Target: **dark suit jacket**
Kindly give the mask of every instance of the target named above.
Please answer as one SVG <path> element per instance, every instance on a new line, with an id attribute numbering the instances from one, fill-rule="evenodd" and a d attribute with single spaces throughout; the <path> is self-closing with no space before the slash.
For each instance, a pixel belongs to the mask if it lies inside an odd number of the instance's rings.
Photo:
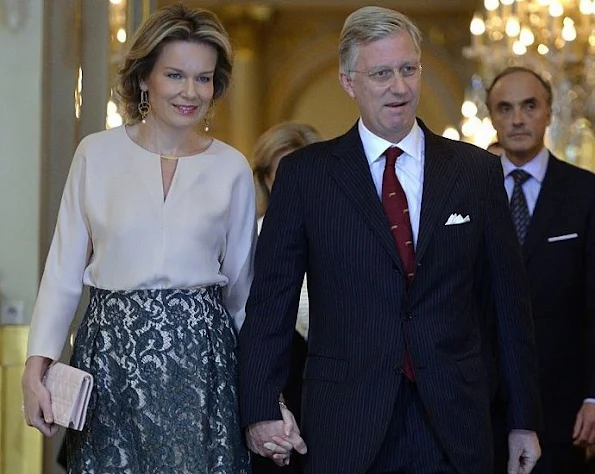
<path id="1" fill-rule="evenodd" d="M 593 352 L 595 348 L 595 176 L 591 173 L 561 161 L 550 154 L 548 166 L 532 218 L 523 250 L 527 272 L 529 276 L 534 319 L 544 420 L 543 441 L 571 442 L 576 415 L 584 399 L 588 397 L 595 398 L 595 362 Z M 577 234 L 576 238 L 551 242 L 547 239 Z"/>
<path id="2" fill-rule="evenodd" d="M 247 317 L 240 334 L 240 403 L 243 425 L 279 417 L 278 398 L 287 377 L 292 336 L 303 274 L 307 270 L 310 305 L 310 324 L 303 401 L 302 432 L 309 448 L 306 472 L 316 474 L 365 473 L 378 452 L 390 420 L 402 376 L 400 372 L 406 343 L 415 367 L 418 390 L 443 447 L 460 474 L 483 474 L 491 471 L 491 444 L 488 384 L 481 346 L 482 292 L 477 289 L 479 267 L 488 272 L 491 292 L 496 308 L 503 376 L 514 388 L 510 411 L 512 427 L 535 429 L 538 417 L 535 355 L 527 287 L 519 247 L 509 214 L 501 166 L 476 147 L 436 136 L 422 125 L 426 137 L 424 182 L 419 236 L 416 248 L 416 275 L 408 291 L 401 262 L 373 182 L 356 125 L 343 136 L 298 150 L 281 161 L 256 251 L 255 276 L 247 308 Z M 452 212 L 471 217 L 468 224 L 444 226 Z"/>

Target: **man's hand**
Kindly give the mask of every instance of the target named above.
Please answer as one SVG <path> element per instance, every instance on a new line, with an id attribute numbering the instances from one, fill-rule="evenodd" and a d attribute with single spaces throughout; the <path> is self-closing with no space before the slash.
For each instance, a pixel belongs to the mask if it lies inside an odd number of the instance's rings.
<path id="1" fill-rule="evenodd" d="M 584 403 L 582 406 L 577 415 L 573 433 L 574 446 L 584 447 L 595 444 L 595 403 Z"/>
<path id="2" fill-rule="evenodd" d="M 303 439 L 301 438 L 299 429 L 292 413 L 285 407 L 281 405 L 281 412 L 284 420 L 271 420 L 255 423 L 246 427 L 246 436 L 247 444 L 250 450 L 262 456 L 271 458 L 277 465 L 281 466 L 289 464 L 291 451 L 294 449 L 299 453 L 304 455 L 307 451 L 307 447 Z"/>
<path id="3" fill-rule="evenodd" d="M 508 439 L 509 451 L 508 469 L 507 470 L 508 474 L 530 474 L 541 454 L 541 450 L 537 436 L 534 431 L 522 430 L 512 430 L 509 435 Z"/>

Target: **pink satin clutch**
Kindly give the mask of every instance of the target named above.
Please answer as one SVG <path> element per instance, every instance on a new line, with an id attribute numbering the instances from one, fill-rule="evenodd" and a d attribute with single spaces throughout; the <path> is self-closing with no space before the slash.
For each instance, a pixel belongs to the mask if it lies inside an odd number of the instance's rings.
<path id="1" fill-rule="evenodd" d="M 82 430 L 85 422 L 87 409 L 93 385 L 93 379 L 92 375 L 84 371 L 62 363 L 56 362 L 49 366 L 44 376 L 43 383 L 50 393 L 51 397 L 51 402 L 54 419 L 54 423 L 69 428 L 77 430 Z"/>

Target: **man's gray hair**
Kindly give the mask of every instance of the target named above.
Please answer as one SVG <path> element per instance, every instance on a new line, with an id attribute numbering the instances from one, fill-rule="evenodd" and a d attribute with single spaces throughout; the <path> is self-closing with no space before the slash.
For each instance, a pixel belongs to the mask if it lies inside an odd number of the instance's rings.
<path id="1" fill-rule="evenodd" d="M 412 39 L 417 52 L 421 54 L 421 47 L 422 35 L 417 26 L 405 15 L 394 10 L 375 6 L 367 6 L 359 9 L 349 15 L 345 21 L 340 37 L 339 48 L 340 72 L 346 74 L 354 69 L 359 46 L 364 45 L 402 31 L 408 32 Z"/>

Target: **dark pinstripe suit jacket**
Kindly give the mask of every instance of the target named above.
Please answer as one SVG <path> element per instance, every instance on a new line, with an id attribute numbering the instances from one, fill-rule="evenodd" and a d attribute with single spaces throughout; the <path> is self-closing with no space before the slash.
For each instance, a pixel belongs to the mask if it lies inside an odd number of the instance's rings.
<path id="1" fill-rule="evenodd" d="M 537 419 L 536 360 L 524 270 L 504 191 L 502 169 L 490 155 L 470 145 L 451 141 L 433 134 L 421 123 L 426 137 L 424 183 L 419 234 L 416 250 L 416 276 L 407 292 L 403 269 L 369 170 L 356 125 L 346 135 L 301 149 L 281 161 L 256 252 L 255 276 L 247 308 L 247 318 L 240 334 L 240 402 L 243 425 L 279 417 L 278 397 L 287 377 L 291 342 L 303 272 L 307 271 L 310 303 L 310 330 L 303 399 L 302 431 L 309 448 L 307 472 L 317 474 L 365 473 L 375 458 L 391 417 L 401 377 L 400 370 L 407 342 L 415 370 L 419 392 L 443 447 L 460 473 L 479 474 L 491 472 L 491 444 L 488 384 L 482 353 L 481 322 L 486 297 L 483 282 L 487 281 L 496 308 L 503 376 L 513 387 L 510 414 L 512 427 L 534 429 Z M 470 217 L 471 223 L 444 226 L 452 212 Z"/>
<path id="2" fill-rule="evenodd" d="M 595 397 L 595 175 L 550 156 L 547 170 L 531 221 L 523 252 L 530 282 L 539 364 L 539 376 L 542 393 L 544 428 L 542 435 L 544 441 L 570 443 L 576 415 L 585 397 Z M 575 238 L 560 240 L 555 238 L 574 234 Z"/>

